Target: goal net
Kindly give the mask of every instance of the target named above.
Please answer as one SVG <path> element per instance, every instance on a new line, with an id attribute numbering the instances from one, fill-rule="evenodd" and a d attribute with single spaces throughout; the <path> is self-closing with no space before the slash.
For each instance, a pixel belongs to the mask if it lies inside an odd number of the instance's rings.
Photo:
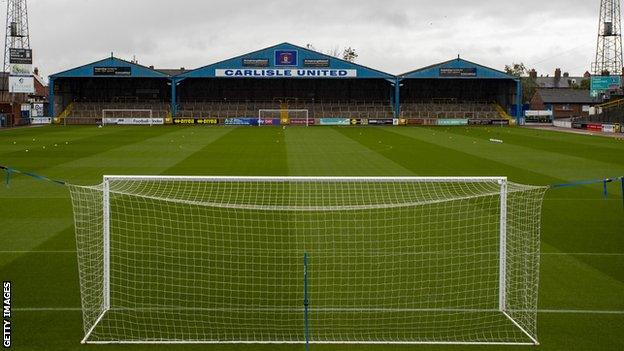
<path id="1" fill-rule="evenodd" d="M 541 208 L 546 188 L 508 183 L 505 178 L 240 178 L 218 177 L 155 177 L 107 176 L 99 187 L 70 186 L 74 210 L 85 337 L 83 343 L 369 343 L 537 344 L 537 307 Z"/>
<path id="2" fill-rule="evenodd" d="M 283 124 L 300 125 L 306 126 L 314 123 L 309 120 L 309 110 L 305 109 L 260 109 L 259 112 L 259 117 L 260 125 L 275 124 L 273 123 L 266 123 L 269 121 L 280 120 Z"/>

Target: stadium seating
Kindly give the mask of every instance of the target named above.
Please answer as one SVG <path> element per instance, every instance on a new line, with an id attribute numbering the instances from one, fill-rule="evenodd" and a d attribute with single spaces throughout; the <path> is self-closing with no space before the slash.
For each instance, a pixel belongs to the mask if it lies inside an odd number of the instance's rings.
<path id="1" fill-rule="evenodd" d="M 309 118 L 326 118 L 330 117 L 345 118 L 393 118 L 393 110 L 389 102 L 329 101 L 302 101 L 300 100 L 283 103 L 277 101 L 216 101 L 184 102 L 180 104 L 178 112 L 178 117 L 191 118 L 206 118 L 210 117 L 223 118 L 254 117 L 258 117 L 260 110 L 277 110 L 281 109 L 300 110 L 307 110 L 309 114 Z"/>
<path id="2" fill-rule="evenodd" d="M 401 104 L 401 117 L 408 119 L 497 119 L 501 117 L 494 104 L 482 102 L 462 102 L 450 99 L 444 99 L 442 100 L 433 100 L 421 102 L 405 102 Z"/>
<path id="3" fill-rule="evenodd" d="M 72 108 L 66 118 L 66 122 L 70 124 L 94 124 L 101 121 L 103 110 L 152 110 L 152 118 L 165 118 L 168 116 L 170 109 L 169 103 L 163 102 L 98 102 L 76 101 L 72 104 Z M 132 117 L 134 116 L 128 116 L 126 112 L 119 111 L 114 113 L 109 113 L 108 117 L 113 118 Z"/>

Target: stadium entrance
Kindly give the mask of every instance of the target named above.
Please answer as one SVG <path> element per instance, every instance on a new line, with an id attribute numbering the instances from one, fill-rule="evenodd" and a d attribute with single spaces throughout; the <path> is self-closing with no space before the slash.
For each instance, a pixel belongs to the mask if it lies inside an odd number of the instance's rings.
<path id="1" fill-rule="evenodd" d="M 522 113 L 516 108 L 522 105 L 515 103 L 517 98 L 522 94 L 519 80 L 502 72 L 467 61 L 458 58 L 454 60 L 431 66 L 401 75 L 400 103 L 402 123 L 412 125 L 487 125 L 491 124 L 506 125 L 515 122 L 512 116 L 518 116 Z"/>
<path id="2" fill-rule="evenodd" d="M 230 125 L 274 125 L 278 124 L 307 125 L 393 124 L 394 115 L 394 87 L 395 79 L 392 75 L 375 70 L 290 44 L 285 43 L 184 73 L 174 78 L 177 95 L 174 123 L 188 123 L 193 120 Z"/>
<path id="3" fill-rule="evenodd" d="M 170 78 L 167 74 L 130 62 L 111 57 L 94 63 L 56 74 L 50 77 L 50 84 L 52 88 L 50 94 L 50 100 L 55 102 L 51 107 L 51 115 L 57 117 L 55 122 L 70 124 L 163 124 L 170 111 L 171 85 Z"/>

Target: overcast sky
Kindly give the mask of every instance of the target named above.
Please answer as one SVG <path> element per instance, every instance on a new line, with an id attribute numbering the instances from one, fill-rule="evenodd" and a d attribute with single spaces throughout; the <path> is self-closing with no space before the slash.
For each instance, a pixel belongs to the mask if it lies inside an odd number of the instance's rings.
<path id="1" fill-rule="evenodd" d="M 128 59 L 136 55 L 139 63 L 160 68 L 198 67 L 286 41 L 303 46 L 309 43 L 323 51 L 352 45 L 359 54 L 358 63 L 396 74 L 454 58 L 459 54 L 466 59 L 499 69 L 512 62 L 523 62 L 540 73 L 552 75 L 557 66 L 575 75 L 588 71 L 595 52 L 599 6 L 599 0 L 387 0 L 383 1 L 355 0 L 276 1 L 208 0 L 29 0 L 28 4 L 32 46 L 36 64 L 43 76 L 108 57 L 111 51 L 118 57 Z"/>

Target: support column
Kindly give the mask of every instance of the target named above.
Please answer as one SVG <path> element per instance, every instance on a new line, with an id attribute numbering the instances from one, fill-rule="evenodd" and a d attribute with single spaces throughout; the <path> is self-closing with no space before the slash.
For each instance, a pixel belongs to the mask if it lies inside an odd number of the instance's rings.
<path id="1" fill-rule="evenodd" d="M 56 117 L 55 112 L 55 93 L 54 88 L 55 80 L 54 78 L 50 78 L 49 83 L 49 94 L 48 98 L 49 102 L 48 111 L 49 117 L 54 118 Z"/>
<path id="2" fill-rule="evenodd" d="M 401 80 L 397 78 L 395 81 L 395 96 L 394 101 L 395 113 L 395 117 L 396 119 L 400 118 L 401 109 L 400 106 L 400 84 Z"/>
<path id="3" fill-rule="evenodd" d="M 522 117 L 523 104 L 522 87 L 522 83 L 521 79 L 517 79 L 519 80 L 516 80 L 516 121 L 517 125 L 519 125 Z"/>
<path id="4" fill-rule="evenodd" d="M 171 106 L 170 106 L 172 117 L 176 117 L 177 115 L 177 88 L 178 80 L 172 78 L 171 83 Z"/>

